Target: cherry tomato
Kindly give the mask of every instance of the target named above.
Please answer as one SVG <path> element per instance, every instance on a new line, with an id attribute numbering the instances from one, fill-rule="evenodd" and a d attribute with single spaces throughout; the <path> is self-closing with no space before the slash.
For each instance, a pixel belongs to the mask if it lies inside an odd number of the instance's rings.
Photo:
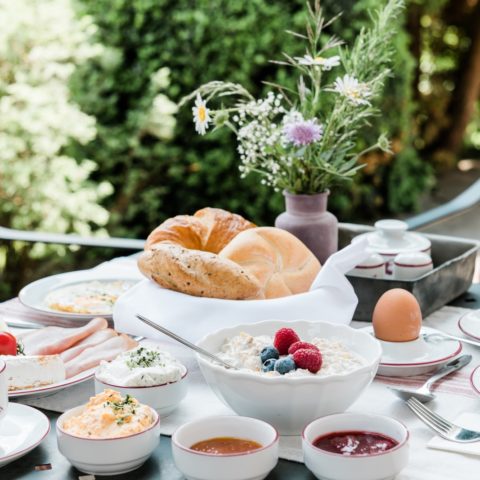
<path id="1" fill-rule="evenodd" d="M 15 337 L 11 334 L 7 332 L 0 332 L 0 355 L 16 355 L 17 351 L 17 342 Z"/>

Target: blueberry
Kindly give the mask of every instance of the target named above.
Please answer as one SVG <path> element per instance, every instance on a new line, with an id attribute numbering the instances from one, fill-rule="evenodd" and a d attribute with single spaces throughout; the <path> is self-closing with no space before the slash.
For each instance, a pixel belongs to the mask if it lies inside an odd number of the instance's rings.
<path id="1" fill-rule="evenodd" d="M 275 366 L 275 371 L 283 375 L 291 371 L 296 369 L 296 365 L 292 357 L 288 356 L 286 356 L 276 361 Z"/>
<path id="2" fill-rule="evenodd" d="M 265 361 L 262 367 L 262 371 L 265 372 L 273 371 L 275 367 L 277 360 L 273 358 L 270 358 Z"/>
<path id="3" fill-rule="evenodd" d="M 262 363 L 264 363 L 269 359 L 278 359 L 279 357 L 279 353 L 277 349 L 273 346 L 268 346 L 264 348 L 263 348 L 260 354 L 260 358 Z"/>

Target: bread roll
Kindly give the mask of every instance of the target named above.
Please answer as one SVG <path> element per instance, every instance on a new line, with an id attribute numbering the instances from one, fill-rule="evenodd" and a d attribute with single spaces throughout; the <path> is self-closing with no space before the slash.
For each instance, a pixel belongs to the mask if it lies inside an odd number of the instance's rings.
<path id="1" fill-rule="evenodd" d="M 196 212 L 194 216 L 180 215 L 165 221 L 151 233 L 147 239 L 145 249 L 138 261 L 139 270 L 162 287 L 192 295 L 228 299 L 238 299 L 261 298 L 262 291 L 258 280 L 237 264 L 227 259 L 218 257 L 217 253 L 240 232 L 256 226 L 238 215 L 217 208 L 205 208 Z"/>
<path id="2" fill-rule="evenodd" d="M 239 215 L 231 213 L 221 209 L 207 207 L 196 212 L 193 216 L 181 215 L 168 219 L 155 229 L 148 237 L 146 241 L 145 250 L 149 249 L 153 245 L 162 242 L 168 242 L 180 245 L 188 249 L 193 249 L 215 253 L 219 253 L 238 233 L 247 229 L 256 227 L 255 225 Z"/>
<path id="3" fill-rule="evenodd" d="M 230 260 L 240 265 L 250 274 L 257 278 L 263 290 L 264 298 L 276 298 L 308 291 L 321 267 L 320 263 L 310 250 L 295 236 L 284 230 L 272 227 L 261 227 L 240 232 L 219 254 L 220 258 Z"/>
<path id="4" fill-rule="evenodd" d="M 196 250 L 190 250 L 177 245 L 164 243 L 155 245 L 148 250 L 142 253 L 138 261 L 139 268 L 145 275 L 162 287 L 191 295 L 224 299 L 250 299 L 262 297 L 262 289 L 256 278 L 239 265 L 227 259 L 220 258 L 217 254 Z"/>

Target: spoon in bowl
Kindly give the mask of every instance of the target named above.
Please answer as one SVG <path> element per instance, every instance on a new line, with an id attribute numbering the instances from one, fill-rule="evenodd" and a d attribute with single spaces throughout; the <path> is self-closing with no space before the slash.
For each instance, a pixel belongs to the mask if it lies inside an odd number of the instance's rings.
<path id="1" fill-rule="evenodd" d="M 136 317 L 144 323 L 166 335 L 198 353 L 220 364 L 224 367 L 228 369 L 238 370 L 240 369 L 231 364 L 221 359 L 217 356 L 193 344 L 187 340 L 162 326 L 159 325 L 143 316 L 139 314 L 136 314 Z"/>
<path id="2" fill-rule="evenodd" d="M 432 385 L 443 377 L 460 369 L 469 364 L 472 359 L 472 355 L 463 355 L 453 360 L 443 366 L 432 375 L 421 387 L 416 390 L 410 390 L 406 388 L 396 387 L 389 387 L 389 389 L 395 393 L 398 397 L 405 401 L 412 397 L 417 398 L 421 403 L 426 403 L 434 399 L 436 395 L 431 392 Z"/>

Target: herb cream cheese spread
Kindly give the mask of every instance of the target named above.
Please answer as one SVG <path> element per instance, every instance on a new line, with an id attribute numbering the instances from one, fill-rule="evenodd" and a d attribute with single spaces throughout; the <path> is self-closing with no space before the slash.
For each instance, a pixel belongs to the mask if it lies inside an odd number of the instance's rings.
<path id="1" fill-rule="evenodd" d="M 181 379 L 186 372 L 186 368 L 176 359 L 170 354 L 154 347 L 148 347 L 140 346 L 135 349 L 121 354 L 110 362 L 102 362 L 97 370 L 96 375 L 97 380 L 113 386 L 126 387 L 155 386 L 175 382 Z"/>

